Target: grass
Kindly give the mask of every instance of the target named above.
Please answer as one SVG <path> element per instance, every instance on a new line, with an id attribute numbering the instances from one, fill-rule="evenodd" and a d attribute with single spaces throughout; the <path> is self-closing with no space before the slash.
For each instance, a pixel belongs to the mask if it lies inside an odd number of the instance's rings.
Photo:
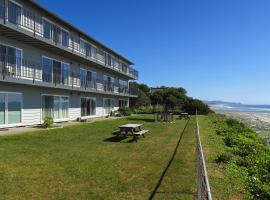
<path id="1" fill-rule="evenodd" d="M 149 199 L 152 193 L 153 199 L 194 199 L 196 167 L 195 146 L 195 122 L 193 117 L 186 126 L 187 120 L 177 120 L 174 124 L 153 123 L 151 115 L 139 115 L 123 119 L 102 121 L 71 126 L 60 129 L 33 132 L 17 135 L 0 137 L 0 199 Z M 137 143 L 128 138 L 120 141 L 110 133 L 119 126 L 127 123 L 143 123 L 149 131 L 145 138 L 139 139 Z"/>
<path id="2" fill-rule="evenodd" d="M 224 152 L 228 150 L 221 137 L 216 134 L 211 121 L 208 116 L 200 116 L 199 119 L 201 138 L 206 162 L 210 185 L 212 191 L 212 195 L 213 199 L 226 200 L 230 200 L 245 199 L 246 197 L 245 193 L 244 184 L 238 177 L 232 177 L 230 173 L 221 165 L 214 162 L 214 160 L 219 153 Z"/>

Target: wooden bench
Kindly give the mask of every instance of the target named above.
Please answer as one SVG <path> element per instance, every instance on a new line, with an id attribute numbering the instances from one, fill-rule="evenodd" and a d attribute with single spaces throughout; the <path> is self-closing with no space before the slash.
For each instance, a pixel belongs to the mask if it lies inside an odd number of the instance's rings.
<path id="1" fill-rule="evenodd" d="M 119 135 L 121 133 L 120 130 L 116 130 L 111 133 L 114 135 Z"/>
<path id="2" fill-rule="evenodd" d="M 145 137 L 144 134 L 148 132 L 148 130 L 142 130 L 138 132 L 135 132 L 133 133 L 135 137 L 143 135 L 142 136 Z"/>

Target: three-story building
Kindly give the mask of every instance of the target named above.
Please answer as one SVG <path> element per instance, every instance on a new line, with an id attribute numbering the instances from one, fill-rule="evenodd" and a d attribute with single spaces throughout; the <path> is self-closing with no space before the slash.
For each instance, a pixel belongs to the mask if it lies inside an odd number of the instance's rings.
<path id="1" fill-rule="evenodd" d="M 110 114 L 111 110 L 115 109 L 122 106 L 128 106 L 129 102 L 129 97 L 137 97 L 136 90 L 129 88 L 129 81 L 138 79 L 138 72 L 132 67 L 133 63 L 129 60 L 57 16 L 33 1 L 19 0 L 0 0 L 0 127 L 8 127 L 41 124 L 46 116 L 52 116 L 55 122 L 74 120 L 81 118 L 102 117 Z"/>

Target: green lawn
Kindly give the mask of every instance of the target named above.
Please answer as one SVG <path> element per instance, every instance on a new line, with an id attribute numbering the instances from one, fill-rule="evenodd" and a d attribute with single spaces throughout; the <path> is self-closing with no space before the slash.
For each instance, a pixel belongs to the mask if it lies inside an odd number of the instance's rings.
<path id="1" fill-rule="evenodd" d="M 137 115 L 126 119 L 110 120 L 71 126 L 60 129 L 28 133 L 10 136 L 0 137 L 0 199 L 148 199 L 153 194 L 154 199 L 181 199 L 185 200 L 194 199 L 196 167 L 195 146 L 195 122 L 193 117 L 186 126 L 187 120 L 177 120 L 172 124 L 153 123 L 151 115 Z M 145 138 L 138 139 L 138 144 L 129 138 L 119 141 L 110 133 L 117 129 L 118 125 L 127 123 L 143 123 L 149 131 Z"/>

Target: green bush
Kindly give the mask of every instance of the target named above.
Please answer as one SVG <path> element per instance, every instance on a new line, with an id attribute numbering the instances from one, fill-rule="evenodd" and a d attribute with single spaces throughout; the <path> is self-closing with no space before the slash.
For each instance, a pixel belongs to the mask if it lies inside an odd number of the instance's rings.
<path id="1" fill-rule="evenodd" d="M 218 163 L 227 163 L 231 160 L 232 156 L 231 154 L 224 152 L 219 154 L 218 154 L 216 158 L 215 157 L 215 162 Z"/>
<path id="2" fill-rule="evenodd" d="M 270 199 L 270 150 L 268 146 L 264 143 L 262 138 L 260 138 L 256 132 L 252 130 L 244 124 L 233 119 L 226 119 L 226 117 L 221 115 L 215 115 L 211 114 L 209 117 L 213 122 L 213 127 L 215 128 L 216 134 L 223 138 L 223 140 L 226 145 L 228 149 L 225 153 L 219 154 L 215 160 L 218 163 L 225 163 L 225 168 L 233 175 L 231 176 L 239 177 L 245 185 L 247 190 L 252 197 L 252 199 L 263 200 Z M 240 177 L 239 174 L 245 175 Z"/>
<path id="3" fill-rule="evenodd" d="M 119 111 L 122 115 L 126 116 L 130 116 L 132 114 L 132 110 L 128 107 L 121 107 L 120 109 L 119 107 Z"/>
<path id="4" fill-rule="evenodd" d="M 48 128 L 52 127 L 53 123 L 53 118 L 51 117 L 47 117 L 49 116 L 45 117 L 44 121 L 42 125 L 43 128 Z"/>

